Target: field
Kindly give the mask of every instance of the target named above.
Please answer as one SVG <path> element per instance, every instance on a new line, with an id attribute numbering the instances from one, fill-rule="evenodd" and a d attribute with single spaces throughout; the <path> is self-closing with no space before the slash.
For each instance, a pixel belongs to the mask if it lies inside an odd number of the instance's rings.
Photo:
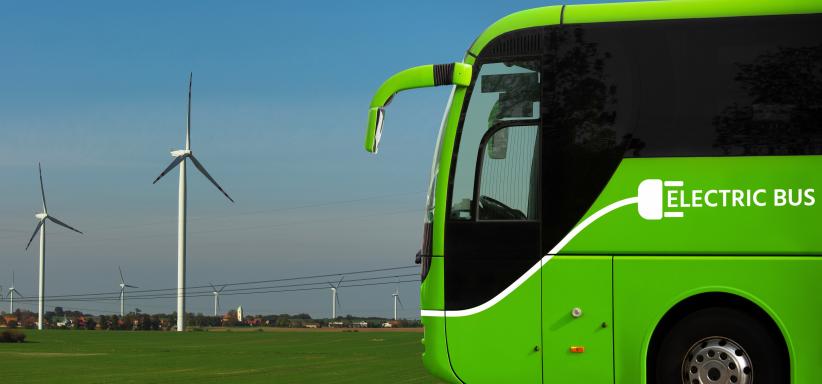
<path id="1" fill-rule="evenodd" d="M 28 330 L 26 344 L 0 344 L 0 374 L 3 382 L 24 383 L 234 383 L 437 383 L 424 369 L 420 360 L 422 334 L 418 332 L 342 332 L 338 331 L 258 332 L 218 331 L 177 333 L 173 332 L 67 331 L 53 330 L 40 332 Z"/>

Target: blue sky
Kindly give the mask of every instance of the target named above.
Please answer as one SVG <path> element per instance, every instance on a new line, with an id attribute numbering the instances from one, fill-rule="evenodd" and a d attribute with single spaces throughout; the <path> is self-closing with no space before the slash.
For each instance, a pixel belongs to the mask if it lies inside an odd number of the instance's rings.
<path id="1" fill-rule="evenodd" d="M 183 146 L 187 73 L 194 71 L 192 150 L 237 202 L 231 204 L 199 174 L 189 173 L 189 238 L 188 277 L 190 285 L 263 279 L 407 265 L 419 247 L 424 196 L 435 138 L 449 90 L 444 88 L 404 93 L 391 105 L 380 153 L 376 158 L 362 150 L 362 139 L 370 94 L 392 73 L 413 65 L 458 61 L 474 38 L 495 20 L 514 11 L 550 4 L 534 1 L 384 2 L 145 2 L 141 3 L 4 1 L 0 3 L 0 139 L 0 284 L 7 287 L 15 269 L 18 289 L 26 296 L 36 296 L 36 243 L 27 253 L 23 249 L 34 226 L 39 203 L 36 164 L 42 161 L 50 213 L 88 233 L 80 236 L 50 225 L 47 258 L 47 295 L 117 290 L 117 265 L 122 266 L 130 283 L 145 288 L 166 288 L 176 286 L 176 171 L 156 185 L 150 183 L 171 159 L 167 151 Z M 224 297 L 223 309 L 242 304 L 247 313 L 307 312 L 315 316 L 329 315 L 328 291 Z M 393 286 L 341 289 L 342 313 L 389 316 Z M 401 285 L 405 317 L 417 317 L 418 286 Z M 172 312 L 174 300 L 131 301 L 126 306 L 152 312 Z M 52 302 L 46 305 L 115 313 L 117 302 L 75 304 Z M 190 299 L 189 311 L 211 312 L 210 298 Z M 347 202 L 310 208 L 285 209 L 330 202 Z"/>

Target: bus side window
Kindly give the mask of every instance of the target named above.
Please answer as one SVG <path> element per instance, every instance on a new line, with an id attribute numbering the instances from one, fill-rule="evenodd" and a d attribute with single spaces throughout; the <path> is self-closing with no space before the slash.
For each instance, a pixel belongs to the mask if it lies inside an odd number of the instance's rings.
<path id="1" fill-rule="evenodd" d="M 476 196 L 477 206 L 477 217 L 481 220 L 537 220 L 539 211 L 538 205 L 539 197 L 539 129 L 535 124 L 525 126 L 511 126 L 489 131 L 483 141 L 478 167 L 480 174 Z"/>

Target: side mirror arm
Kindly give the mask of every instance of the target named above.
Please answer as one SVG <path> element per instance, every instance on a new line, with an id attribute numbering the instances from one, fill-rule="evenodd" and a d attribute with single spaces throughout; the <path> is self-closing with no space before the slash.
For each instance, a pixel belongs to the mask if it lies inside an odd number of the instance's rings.
<path id="1" fill-rule="evenodd" d="M 388 105 L 395 94 L 405 90 L 446 85 L 468 86 L 472 78 L 472 66 L 464 63 L 452 63 L 448 64 L 434 64 L 419 66 L 404 70 L 392 76 L 382 84 L 372 99 L 370 106 L 368 123 L 364 145 L 366 150 L 373 153 L 377 152 L 381 134 L 384 116 L 384 108 Z"/>

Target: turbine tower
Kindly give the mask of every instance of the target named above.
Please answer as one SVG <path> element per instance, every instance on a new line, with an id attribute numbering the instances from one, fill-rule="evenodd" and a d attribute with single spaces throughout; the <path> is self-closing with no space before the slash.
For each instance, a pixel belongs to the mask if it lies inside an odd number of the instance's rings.
<path id="1" fill-rule="evenodd" d="M 219 306 L 219 296 L 220 294 L 226 286 L 222 286 L 219 290 L 212 284 L 210 283 L 211 287 L 213 288 L 214 302 L 214 316 L 218 316 Z"/>
<path id="2" fill-rule="evenodd" d="M 23 298 L 24 296 L 20 294 L 18 290 L 16 290 L 15 285 L 14 271 L 12 271 L 12 283 L 10 287 L 8 289 L 8 296 L 10 304 L 10 309 L 9 313 L 12 314 L 14 313 L 13 299 L 15 294 L 20 297 Z"/>
<path id="3" fill-rule="evenodd" d="M 328 283 L 330 287 L 332 295 L 332 310 L 331 315 L 332 321 L 336 319 L 336 309 L 339 304 L 338 289 L 340 285 L 344 278 L 344 276 L 342 276 L 336 285 L 332 284 L 333 283 Z"/>
<path id="4" fill-rule="evenodd" d="M 124 306 L 125 292 L 125 288 L 139 288 L 139 287 L 131 285 L 126 284 L 124 280 L 123 274 L 121 269 L 118 265 L 119 274 L 120 272 L 121 283 L 119 284 L 120 288 L 120 317 L 122 318 L 124 315 Z"/>
<path id="5" fill-rule="evenodd" d="M 190 159 L 194 166 L 221 192 L 233 203 L 233 200 L 206 170 L 202 164 L 193 155 L 190 145 L 191 111 L 191 97 L 192 79 L 193 75 L 190 72 L 188 94 L 188 105 L 185 136 L 185 149 L 172 151 L 171 155 L 174 159 L 168 167 L 155 179 L 153 183 L 157 183 L 160 179 L 173 169 L 179 165 L 178 220 L 178 273 L 177 296 L 177 331 L 184 331 L 185 303 L 185 273 L 186 251 L 186 210 L 187 206 L 186 179 L 186 160 Z"/>
<path id="6" fill-rule="evenodd" d="M 38 310 L 38 330 L 43 330 L 45 283 L 45 256 L 46 220 L 49 220 L 59 225 L 81 234 L 83 233 L 76 229 L 48 214 L 44 190 L 41 165 L 38 162 L 43 212 L 35 214 L 35 218 L 39 221 L 26 247 L 28 249 L 39 230 L 40 232 L 39 271 L 39 287 Z"/>
<path id="7" fill-rule="evenodd" d="M 397 311 L 397 306 L 398 302 L 404 308 L 401 301 L 399 297 L 399 292 L 398 287 L 392 295 L 393 297 L 393 320 L 398 320 Z"/>

